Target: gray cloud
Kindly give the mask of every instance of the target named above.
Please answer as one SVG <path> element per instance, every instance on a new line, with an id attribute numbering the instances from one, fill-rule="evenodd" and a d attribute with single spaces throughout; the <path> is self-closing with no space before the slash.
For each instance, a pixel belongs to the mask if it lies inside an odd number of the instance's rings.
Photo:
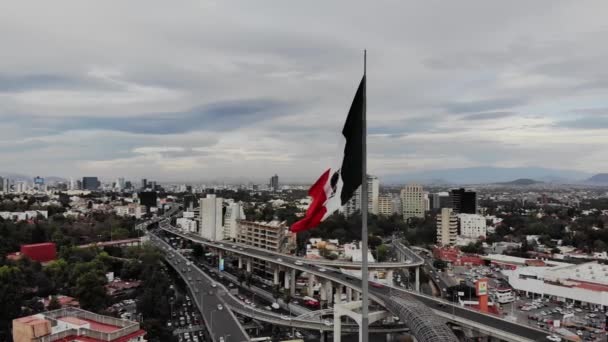
<path id="1" fill-rule="evenodd" d="M 488 112 L 486 113 L 479 113 L 467 115 L 460 118 L 460 119 L 465 120 L 486 120 L 499 119 L 516 115 L 516 113 L 512 112 Z"/>
<path id="2" fill-rule="evenodd" d="M 0 160 L 5 160 L 0 171 L 38 174 L 45 170 L 56 175 L 143 176 L 160 179 L 211 179 L 243 176 L 260 180 L 278 171 L 284 179 L 310 180 L 339 154 L 340 131 L 362 71 L 361 49 L 368 48 L 368 112 L 370 171 L 379 175 L 424 169 L 481 166 L 560 166 L 565 156 L 577 170 L 608 170 L 608 162 L 600 157 L 607 147 L 608 122 L 604 119 L 608 89 L 608 46 L 604 43 L 606 1 L 595 1 L 582 6 L 565 0 L 516 1 L 507 4 L 475 0 L 464 3 L 391 1 L 286 2 L 277 0 L 223 2 L 206 0 L 186 0 L 174 5 L 137 0 L 117 3 L 61 0 L 36 6 L 43 15 L 33 18 L 30 6 L 19 1 L 1 6 L 0 19 L 3 57 L 0 61 Z M 125 17 L 122 13 L 133 13 L 145 8 L 146 16 Z"/>

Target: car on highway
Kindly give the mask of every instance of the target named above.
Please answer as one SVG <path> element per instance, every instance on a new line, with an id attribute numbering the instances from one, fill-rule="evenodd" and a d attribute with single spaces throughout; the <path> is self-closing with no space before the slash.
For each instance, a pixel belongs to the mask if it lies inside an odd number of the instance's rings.
<path id="1" fill-rule="evenodd" d="M 304 264 L 300 261 L 295 261 L 294 264 L 300 266 Z"/>
<path id="2" fill-rule="evenodd" d="M 370 281 L 369 284 L 373 287 L 377 288 L 381 288 L 385 287 L 383 285 L 379 283 L 373 282 Z"/>
<path id="3" fill-rule="evenodd" d="M 324 319 L 323 324 L 327 326 L 331 326 L 334 324 L 329 320 L 325 320 Z"/>
<path id="4" fill-rule="evenodd" d="M 280 258 L 275 259 L 279 262 L 283 262 L 284 261 Z"/>
<path id="5" fill-rule="evenodd" d="M 222 304 L 218 304 L 217 307 L 218 310 L 223 310 L 223 308 Z"/>
<path id="6" fill-rule="evenodd" d="M 327 270 L 324 268 L 319 268 L 320 273 L 321 272 L 325 272 Z"/>
<path id="7" fill-rule="evenodd" d="M 237 246 L 235 245 L 230 246 L 233 248 L 237 248 Z"/>
<path id="8" fill-rule="evenodd" d="M 243 251 L 243 248 L 239 247 L 238 249 L 241 251 Z"/>
<path id="9" fill-rule="evenodd" d="M 281 315 L 281 319 L 289 321 L 290 321 L 293 319 L 289 316 L 283 315 Z"/>
<path id="10" fill-rule="evenodd" d="M 211 286 L 211 287 L 216 288 L 217 286 L 217 284 L 216 283 L 212 283 Z"/>

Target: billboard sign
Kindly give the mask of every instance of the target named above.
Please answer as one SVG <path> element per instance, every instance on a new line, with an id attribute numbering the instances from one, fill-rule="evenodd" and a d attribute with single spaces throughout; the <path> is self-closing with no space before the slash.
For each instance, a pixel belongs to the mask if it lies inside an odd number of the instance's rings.
<path id="1" fill-rule="evenodd" d="M 488 294 L 488 290 L 487 288 L 488 284 L 488 280 L 484 278 L 485 279 L 479 279 L 476 283 L 476 292 L 477 296 L 484 296 Z"/>

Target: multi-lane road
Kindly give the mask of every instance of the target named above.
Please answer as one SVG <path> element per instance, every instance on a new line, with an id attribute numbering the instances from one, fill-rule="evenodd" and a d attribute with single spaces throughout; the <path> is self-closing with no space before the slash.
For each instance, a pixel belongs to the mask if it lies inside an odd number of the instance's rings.
<path id="1" fill-rule="evenodd" d="M 508 321 L 499 317 L 464 308 L 444 300 L 428 296 L 415 292 L 386 286 L 381 288 L 370 287 L 370 298 L 382 305 L 391 301 L 391 297 L 405 297 L 415 299 L 423 303 L 439 316 L 461 325 L 472 327 L 476 330 L 501 338 L 516 341 L 538 341 L 545 340 L 547 333 L 539 329 L 532 327 Z M 307 264 L 305 259 L 300 258 L 229 242 L 211 242 L 194 235 L 181 233 L 175 228 L 161 222 L 161 228 L 171 233 L 216 249 L 246 257 L 267 261 L 275 264 L 309 273 L 321 278 L 359 290 L 361 289 L 361 280 L 342 273 L 338 270 L 325 267 L 319 267 Z"/>
<path id="2" fill-rule="evenodd" d="M 170 246 L 160 238 L 153 234 L 149 234 L 150 240 L 153 244 L 161 248 L 167 253 L 168 260 L 174 268 L 186 282 L 190 290 L 194 300 L 199 307 L 206 325 L 212 337 L 213 341 L 236 342 L 249 341 L 249 338 L 235 315 L 226 307 L 226 303 L 223 299 L 227 294 L 226 289 L 216 283 L 208 276 Z"/>

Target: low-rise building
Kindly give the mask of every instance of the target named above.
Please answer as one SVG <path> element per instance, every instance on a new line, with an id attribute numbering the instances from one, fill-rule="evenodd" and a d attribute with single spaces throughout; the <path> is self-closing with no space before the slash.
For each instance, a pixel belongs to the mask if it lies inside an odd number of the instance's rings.
<path id="1" fill-rule="evenodd" d="M 22 221 L 30 220 L 35 219 L 41 217 L 48 220 L 48 210 L 27 210 L 29 211 L 17 212 L 0 211 L 0 217 L 5 220 Z"/>
<path id="2" fill-rule="evenodd" d="M 284 253 L 290 252 L 295 247 L 296 237 L 295 233 L 291 233 L 285 222 L 276 221 L 264 222 L 258 222 L 243 220 L 237 220 L 238 226 L 237 242 L 264 249 L 270 250 L 275 252 Z"/>
<path id="3" fill-rule="evenodd" d="M 553 299 L 559 302 L 576 303 L 605 311 L 608 307 L 608 265 L 600 264 L 596 262 L 591 262 L 577 265 L 569 264 L 563 264 L 559 266 L 544 266 L 538 267 L 534 266 L 520 267 L 502 271 L 508 278 L 509 284 L 515 289 L 532 297 L 540 296 Z"/>
<path id="4" fill-rule="evenodd" d="M 30 316 L 18 318 L 12 321 L 12 333 L 14 342 L 52 342 L 56 341 L 117 342 L 143 342 L 146 332 L 140 328 L 139 323 L 132 321 L 97 314 L 77 308 L 63 308 Z"/>
<path id="5" fill-rule="evenodd" d="M 197 232 L 198 222 L 193 219 L 185 218 L 181 217 L 183 218 L 177 218 L 176 221 L 176 226 L 182 229 L 183 231 L 188 232 Z"/>
<path id="6" fill-rule="evenodd" d="M 133 203 L 123 206 L 118 206 L 114 207 L 117 216 L 132 216 L 138 219 L 145 215 L 147 211 L 145 206 Z"/>

